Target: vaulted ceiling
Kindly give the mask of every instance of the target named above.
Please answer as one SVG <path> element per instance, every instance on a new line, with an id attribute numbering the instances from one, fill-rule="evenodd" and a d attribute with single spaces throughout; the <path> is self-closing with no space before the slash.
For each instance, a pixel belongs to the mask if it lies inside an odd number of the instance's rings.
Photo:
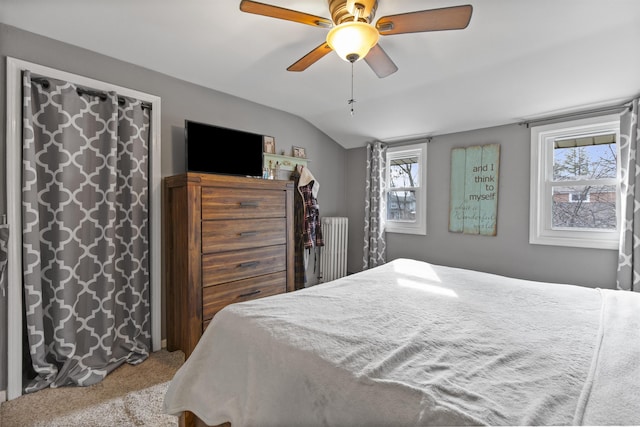
<path id="1" fill-rule="evenodd" d="M 474 10 L 468 28 L 461 30 L 381 36 L 379 43 L 400 69 L 395 73 L 380 80 L 363 60 L 354 64 L 355 115 L 350 115 L 348 101 L 351 97 L 351 65 L 330 53 L 303 72 L 286 72 L 286 68 L 324 41 L 328 30 L 239 11 L 240 0 L 90 0 L 3 0 L 0 4 L 0 21 L 5 23 L 300 116 L 348 149 L 373 140 L 392 140 L 449 133 L 516 122 L 526 119 L 617 104 L 640 94 L 640 0 L 379 0 L 376 17 L 421 10 L 471 4 Z M 274 5 L 330 18 L 327 0 L 262 0 Z"/>

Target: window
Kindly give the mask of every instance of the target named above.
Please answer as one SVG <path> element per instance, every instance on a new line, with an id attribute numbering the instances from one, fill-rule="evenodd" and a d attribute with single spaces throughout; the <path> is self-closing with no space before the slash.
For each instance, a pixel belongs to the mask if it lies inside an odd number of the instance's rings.
<path id="1" fill-rule="evenodd" d="M 530 243 L 608 249 L 617 249 L 619 240 L 620 194 L 618 163 L 619 119 L 617 115 L 571 121 L 532 128 L 531 135 L 531 190 Z"/>
<path id="2" fill-rule="evenodd" d="M 426 235 L 426 143 L 421 143 L 405 146 L 388 148 L 386 158 L 386 178 L 387 186 L 386 191 L 387 211 L 385 231 L 391 232 Z"/>

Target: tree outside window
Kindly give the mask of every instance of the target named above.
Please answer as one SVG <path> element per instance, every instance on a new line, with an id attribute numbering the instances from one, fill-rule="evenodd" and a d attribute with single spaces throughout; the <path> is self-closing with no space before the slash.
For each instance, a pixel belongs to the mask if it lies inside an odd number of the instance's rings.
<path id="1" fill-rule="evenodd" d="M 553 150 L 552 223 L 553 228 L 579 228 L 616 230 L 616 184 L 611 185 L 611 181 L 616 179 L 617 169 L 617 147 L 615 142 L 592 144 L 597 140 L 591 137 L 592 145 L 578 146 L 574 139 L 573 146 L 563 146 L 557 142 Z M 611 135 L 605 141 L 615 140 L 615 135 Z"/>
<path id="2" fill-rule="evenodd" d="M 409 158 L 393 159 L 389 165 L 389 190 L 387 194 L 387 219 L 398 221 L 415 221 L 416 217 L 416 193 L 415 188 L 419 187 L 418 182 L 418 178 L 419 166 L 417 157 L 407 157 Z"/>

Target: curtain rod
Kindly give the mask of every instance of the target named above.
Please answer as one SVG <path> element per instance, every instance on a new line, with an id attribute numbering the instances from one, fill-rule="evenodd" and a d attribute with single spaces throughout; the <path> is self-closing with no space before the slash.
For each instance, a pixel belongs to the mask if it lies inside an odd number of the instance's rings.
<path id="1" fill-rule="evenodd" d="M 381 144 L 388 146 L 397 146 L 414 144 L 424 142 L 430 143 L 434 136 L 418 135 L 410 136 L 393 138 L 385 140 L 378 140 Z"/>
<path id="2" fill-rule="evenodd" d="M 570 113 L 542 118 L 538 119 L 526 120 L 517 124 L 522 125 L 526 125 L 528 129 L 531 125 L 565 119 L 606 113 L 618 113 L 626 109 L 630 109 L 633 107 L 628 103 L 632 101 L 627 101 L 625 103 L 613 106 L 605 107 L 578 112 Z"/>
<path id="3" fill-rule="evenodd" d="M 627 108 L 631 110 L 633 105 L 629 104 L 634 100 L 632 99 L 621 104 L 612 106 L 578 112 L 564 114 L 562 115 L 551 116 L 544 118 L 520 121 L 517 125 L 525 125 L 529 127 L 533 124 L 535 124 L 552 121 L 597 114 L 620 112 Z M 396 145 L 406 145 L 423 141 L 430 143 L 435 136 L 433 135 L 430 136 L 422 134 L 424 135 L 415 135 L 388 139 L 378 141 L 387 146 Z"/>
<path id="4" fill-rule="evenodd" d="M 107 92 L 77 86 L 76 92 L 80 95 L 84 94 L 99 97 L 102 101 L 106 100 L 107 96 Z M 43 77 L 31 77 L 31 81 L 41 84 L 46 90 L 50 85 L 48 79 Z M 149 103 L 141 101 L 141 107 L 151 110 L 153 106 Z M 121 105 L 125 103 L 125 98 L 121 96 L 117 96 L 118 102 Z"/>

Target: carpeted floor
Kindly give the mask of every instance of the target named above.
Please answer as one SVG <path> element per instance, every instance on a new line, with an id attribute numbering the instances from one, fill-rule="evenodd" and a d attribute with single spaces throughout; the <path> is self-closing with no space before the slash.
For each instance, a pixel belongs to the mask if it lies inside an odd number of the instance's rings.
<path id="1" fill-rule="evenodd" d="M 177 426 L 177 418 L 162 413 L 162 404 L 168 383 L 184 361 L 184 354 L 179 351 L 171 353 L 163 350 L 152 354 L 146 361 L 137 366 L 123 365 L 109 375 L 100 383 L 87 387 L 66 387 L 54 389 L 47 389 L 0 404 L 0 427 L 11 427 L 45 426 L 50 427 L 119 427 L 138 426 L 161 427 Z"/>

